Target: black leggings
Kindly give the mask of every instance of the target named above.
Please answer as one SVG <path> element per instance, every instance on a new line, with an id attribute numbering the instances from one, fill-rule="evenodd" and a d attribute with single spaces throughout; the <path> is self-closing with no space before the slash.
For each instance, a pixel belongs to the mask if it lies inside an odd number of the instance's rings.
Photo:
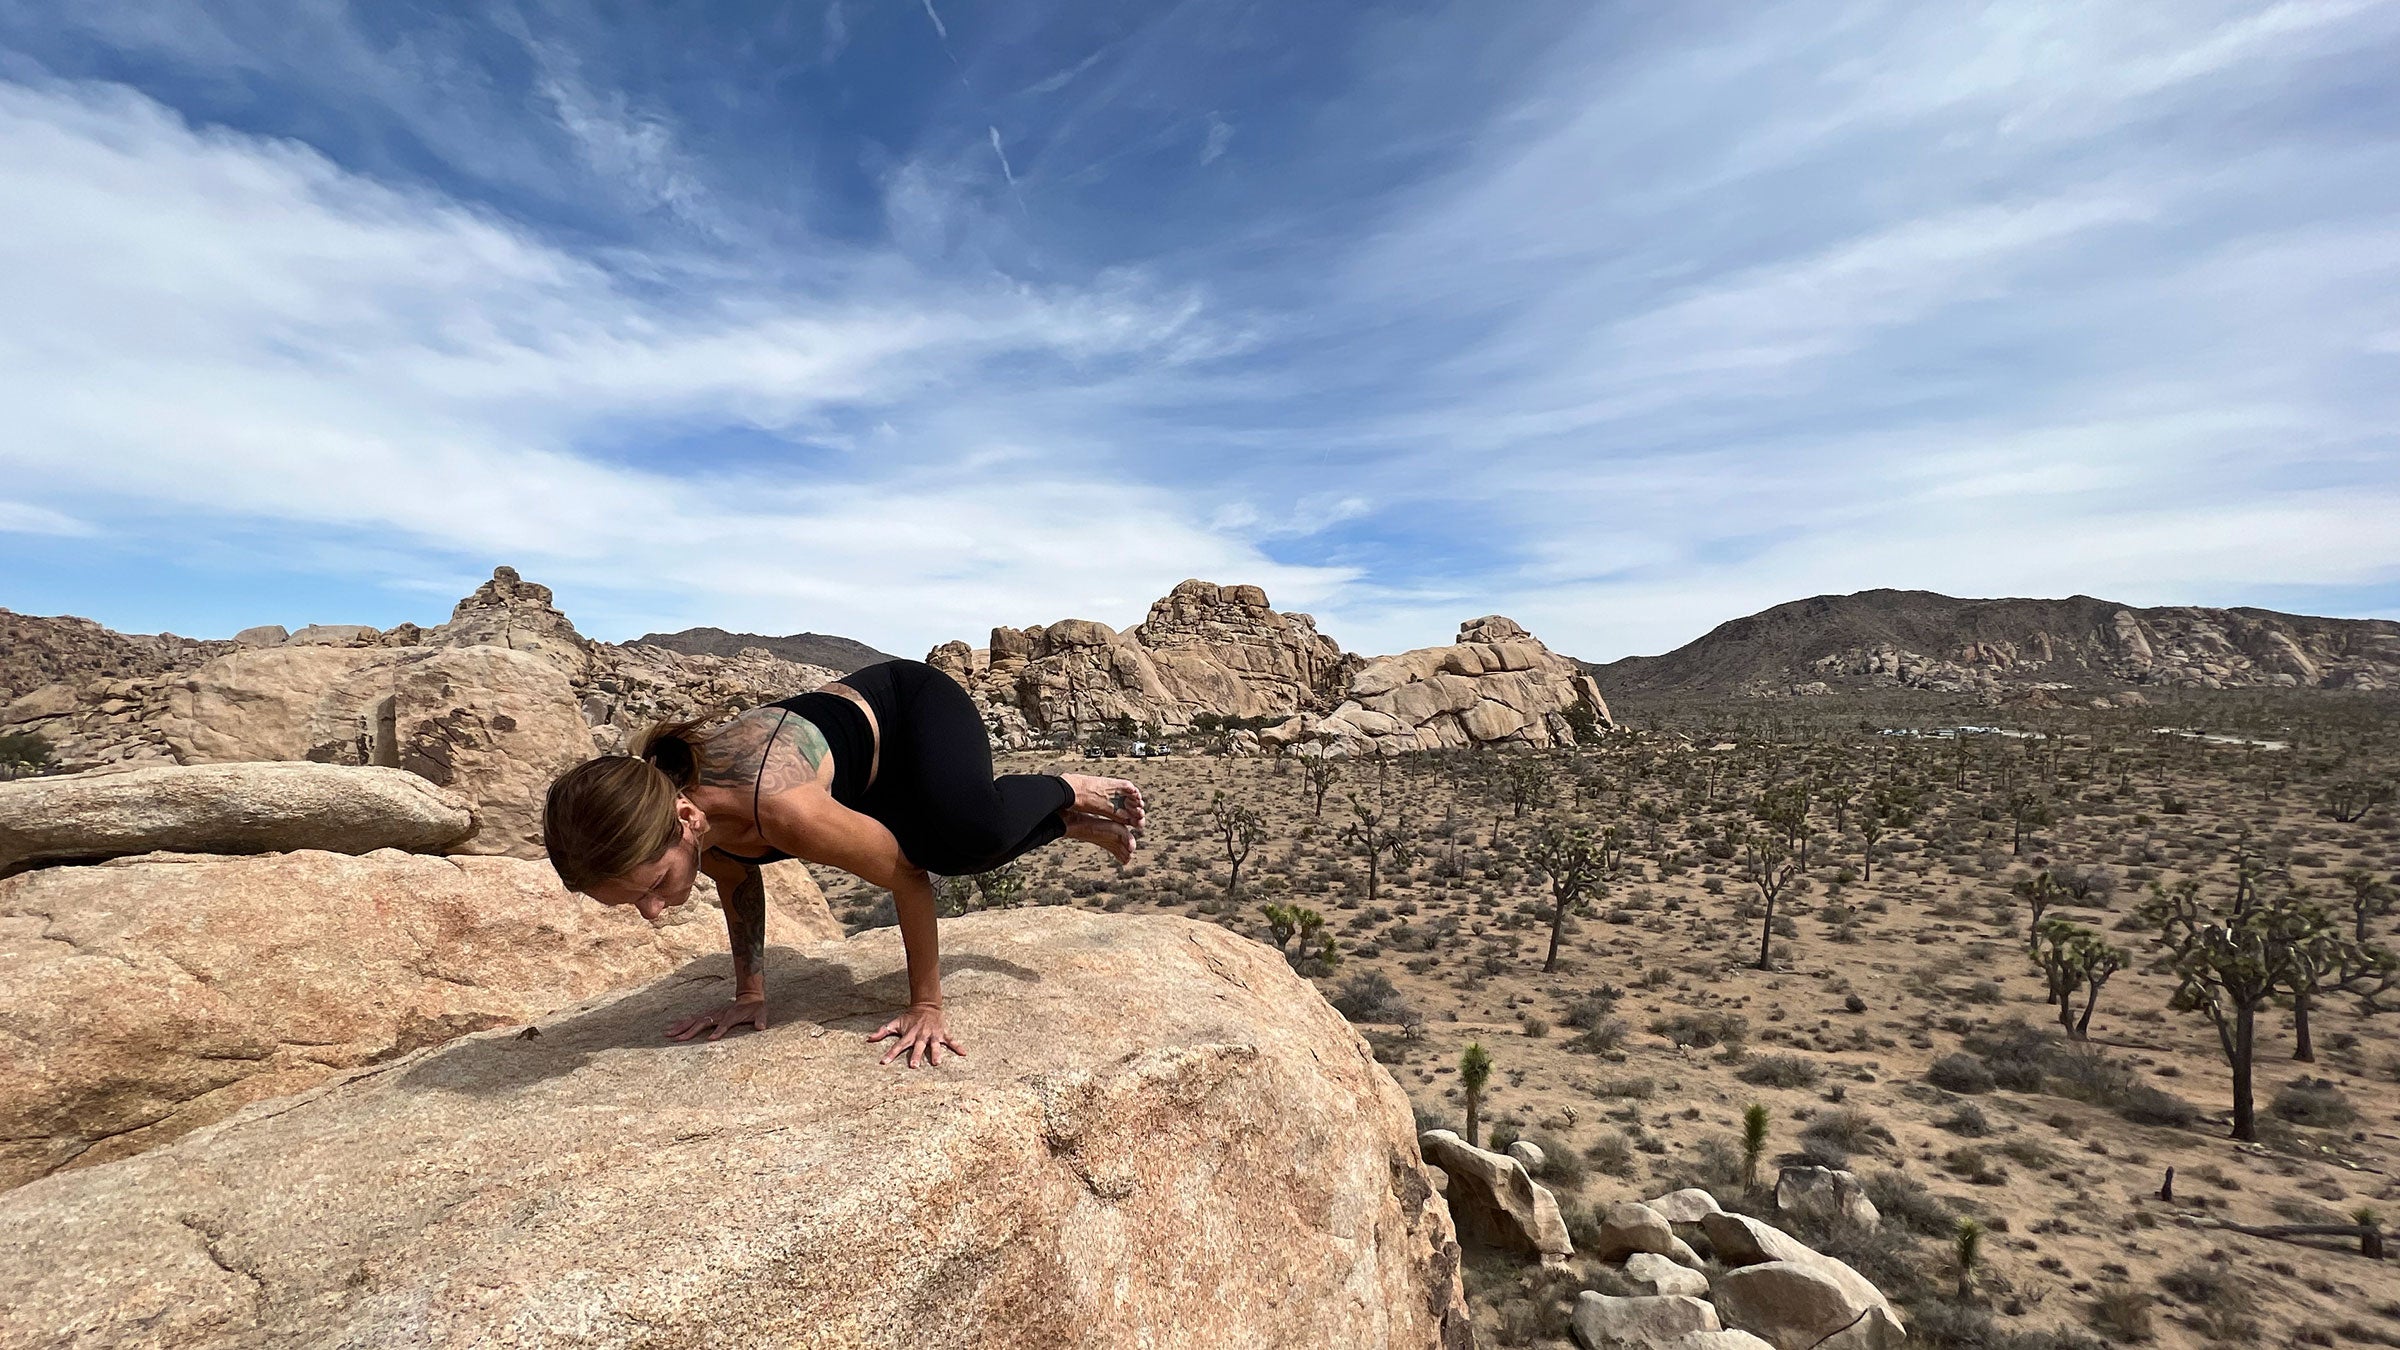
<path id="1" fill-rule="evenodd" d="M 887 826 L 910 861 L 931 873 L 954 877 L 991 870 L 1065 834 L 1060 812 L 1073 803 L 1074 790 L 1062 777 L 1050 774 L 1014 774 L 994 778 L 989 734 L 970 696 L 949 676 L 923 662 L 901 659 L 870 666 L 842 677 L 840 683 L 858 691 L 875 710 L 881 736 L 880 763 L 856 808 Z M 863 734 L 865 718 L 849 700 L 827 695 L 854 718 Z M 862 754 L 855 770 L 862 780 L 869 766 Z"/>

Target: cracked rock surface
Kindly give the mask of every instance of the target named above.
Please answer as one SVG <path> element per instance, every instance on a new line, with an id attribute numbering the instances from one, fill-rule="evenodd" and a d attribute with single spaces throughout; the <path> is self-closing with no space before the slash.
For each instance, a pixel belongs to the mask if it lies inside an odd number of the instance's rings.
<path id="1" fill-rule="evenodd" d="M 948 1022 L 970 1052 L 936 1067 L 885 1066 L 866 1037 L 907 999 L 899 935 L 884 928 L 772 962 L 769 1030 L 709 1044 L 661 1041 L 660 1025 L 713 997 L 689 976 L 723 968 L 720 957 L 546 1021 L 537 1039 L 495 1030 L 395 1060 L 117 1163 L 55 1175 L 0 1195 L 0 1346 L 471 1345 L 926 1347 L 1464 1347 L 1470 1342 L 1451 1227 L 1419 1158 L 1407 1101 L 1355 1032 L 1268 947 L 1183 918 L 1043 909 L 976 914 L 942 924 Z"/>
<path id="2" fill-rule="evenodd" d="M 18 1185 L 62 1168 L 89 1165 L 152 1148 L 262 1098 L 287 1094 L 463 1033 L 522 1024 L 600 992 L 677 972 L 695 1008 L 730 988 L 724 924 L 700 893 L 655 929 L 632 913 L 568 895 L 547 863 L 495 857 L 430 857 L 383 849 L 356 856 L 309 850 L 236 857 L 154 853 L 88 866 L 42 868 L 0 880 L 0 1114 L 0 1186 Z M 801 863 L 769 867 L 769 943 L 801 948 L 840 938 L 840 930 Z M 769 979 L 786 957 L 770 954 Z"/>

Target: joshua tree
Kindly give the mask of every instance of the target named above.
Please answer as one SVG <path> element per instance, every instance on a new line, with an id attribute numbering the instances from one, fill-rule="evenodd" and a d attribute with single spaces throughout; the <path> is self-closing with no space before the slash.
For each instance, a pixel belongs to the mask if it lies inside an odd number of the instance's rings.
<path id="1" fill-rule="evenodd" d="M 1466 1100 L 1465 1139 L 1469 1145 L 1477 1145 L 1481 1099 L 1493 1069 L 1492 1060 L 1479 1042 L 1471 1042 L 1462 1054 L 1459 1066 L 1460 1081 Z"/>
<path id="2" fill-rule="evenodd" d="M 1401 866 L 1414 854 L 1406 835 L 1390 818 L 1391 813 L 1381 800 L 1372 809 L 1352 795 L 1350 802 L 1354 821 L 1342 827 L 1340 838 L 1364 851 L 1368 862 L 1368 888 L 1366 903 L 1373 904 L 1378 900 L 1381 872 L 1386 865 Z"/>
<path id="3" fill-rule="evenodd" d="M 1771 944 L 1775 911 L 1779 899 L 1797 874 L 1799 866 L 1781 839 L 1752 830 L 1744 835 L 1744 850 L 1749 865 L 1750 877 L 1762 896 L 1765 912 L 1762 918 L 1760 953 L 1754 968 L 1762 971 L 1771 970 Z"/>
<path id="4" fill-rule="evenodd" d="M 2045 912 L 2061 898 L 2062 889 L 2051 871 L 2045 869 L 2014 882 L 2012 890 L 2029 907 L 2028 934 L 2028 951 L 2039 951 Z"/>
<path id="5" fill-rule="evenodd" d="M 2372 921 L 2393 914 L 2395 907 L 2395 896 L 2390 886 L 2363 867 L 2352 866 L 2339 874 L 2339 879 L 2348 890 L 2354 940 L 2363 947 L 2369 940 L 2368 927 Z"/>
<path id="6" fill-rule="evenodd" d="M 2216 1031 L 2232 1077 L 2233 1139 L 2256 1142 L 2252 1077 L 2256 1012 L 2279 992 L 2304 984 L 2313 991 L 2392 984 L 2395 963 L 2391 954 L 2354 944 L 2318 909 L 2292 893 L 2270 900 L 2246 888 L 2238 889 L 2235 907 L 2223 913 L 2201 902 L 2198 882 L 2187 879 L 2170 889 L 2156 883 L 2142 911 L 2143 921 L 2157 928 L 2179 985 L 2171 1007 L 2205 1014 Z"/>
<path id="7" fill-rule="evenodd" d="M 1879 840 L 1883 837 L 1886 831 L 1886 823 L 1879 803 L 1870 801 L 1863 808 L 1860 821 L 1860 830 L 1865 844 L 1862 865 L 1862 880 L 1871 882 L 1873 865 Z"/>
<path id="8" fill-rule="evenodd" d="M 2354 823 L 2374 808 L 2391 800 L 2393 793 L 2392 785 L 2355 779 L 2345 779 L 2333 784 L 2328 791 L 2328 809 L 2334 819 L 2343 823 Z"/>
<path id="9" fill-rule="evenodd" d="M 1769 1113 L 1765 1104 L 1753 1103 L 1746 1108 L 1743 1117 L 1742 1147 L 1744 1156 L 1744 1189 L 1755 1191 L 1758 1185 L 1758 1169 L 1768 1141 Z"/>
<path id="10" fill-rule="evenodd" d="M 1211 806 L 1214 826 L 1224 844 L 1231 868 L 1226 893 L 1229 897 L 1238 895 L 1241 869 L 1249 854 L 1266 834 L 1266 822 L 1261 812 L 1218 789 L 1212 793 Z"/>
<path id="11" fill-rule="evenodd" d="M 1309 942 L 1319 939 L 1325 922 L 1320 912 L 1300 906 L 1266 903 L 1259 908 L 1267 922 L 1278 949 L 1288 961 L 1296 964 L 1308 957 Z M 1321 940 L 1318 958 L 1330 965 L 1333 948 L 1332 939 Z M 1296 936 L 1299 943 L 1295 949 L 1290 945 Z"/>
<path id="12" fill-rule="evenodd" d="M 1330 788 L 1341 777 L 1337 763 L 1320 755 L 1303 760 L 1303 770 L 1306 786 L 1312 801 L 1312 819 L 1321 819 L 1323 802 Z"/>
<path id="13" fill-rule="evenodd" d="M 1954 1231 L 1954 1252 L 1957 1268 L 1957 1301 L 1966 1302 L 1971 1298 L 1973 1275 L 1979 1263 L 1981 1243 L 1984 1230 L 1978 1222 L 1970 1218 L 1960 1218 Z"/>
<path id="14" fill-rule="evenodd" d="M 1548 876 L 1554 901 L 1548 952 L 1542 969 L 1546 973 L 1554 971 L 1567 918 L 1598 883 L 1604 868 L 1604 851 L 1587 824 L 1549 819 L 1537 825 L 1528 854 L 1531 864 Z"/>
<path id="15" fill-rule="evenodd" d="M 1510 757 L 1503 765 L 1500 784 L 1501 794 L 1511 809 L 1511 820 L 1521 820 L 1526 807 L 1540 801 L 1552 792 L 1554 777 L 1550 763 L 1538 756 L 1527 754 Z"/>
<path id="16" fill-rule="evenodd" d="M 2047 798 L 2042 794 L 2030 788 L 2021 788 L 2010 793 L 2007 799 L 2006 808 L 2012 823 L 2012 855 L 2021 856 L 2025 835 L 2029 827 L 2037 827 L 2051 823 L 2054 818 L 2054 812 Z"/>
<path id="17" fill-rule="evenodd" d="M 2057 1005 L 2059 1022 L 2072 1039 L 2086 1039 L 2088 1027 L 2103 986 L 2111 976 L 2130 962 L 2130 953 L 2107 944 L 2097 932 L 2055 917 L 2037 925 L 2032 956 L 2045 975 L 2051 1001 Z M 2074 1008 L 2077 993 L 2084 995 L 2080 1014 Z"/>

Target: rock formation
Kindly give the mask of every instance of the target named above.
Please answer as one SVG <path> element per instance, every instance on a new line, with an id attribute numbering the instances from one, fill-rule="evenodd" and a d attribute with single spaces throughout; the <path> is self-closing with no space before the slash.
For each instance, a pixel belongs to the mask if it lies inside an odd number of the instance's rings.
<path id="1" fill-rule="evenodd" d="M 1880 1224 L 1880 1214 L 1857 1176 L 1852 1172 L 1815 1166 L 1781 1168 L 1775 1192 L 1778 1215 L 1797 1213 L 1821 1221 L 1843 1221 L 1870 1228 Z"/>
<path id="2" fill-rule="evenodd" d="M 1459 1286 L 1459 1251 L 1415 1149 L 1407 1101 L 1355 1032 L 1271 949 L 1200 922 L 1055 909 L 976 914 L 944 925 L 950 1023 L 971 1052 L 934 1069 L 893 1070 L 862 1039 L 906 998 L 900 942 L 888 928 L 815 950 L 770 977 L 773 1029 L 704 1045 L 661 1042 L 661 1023 L 716 995 L 679 977 L 542 1022 L 538 1037 L 502 1030 L 385 1063 L 119 1163 L 52 1176 L 0 1196 L 0 1344 L 489 1344 L 566 1337 L 589 1344 L 1015 1347 L 1376 1347 L 1463 1350 L 1472 1340 Z"/>
<path id="3" fill-rule="evenodd" d="M 1469 1145 L 1451 1130 L 1432 1130 L 1418 1137 L 1425 1161 L 1446 1174 L 1445 1195 L 1462 1243 L 1533 1256 L 1548 1264 L 1564 1263 L 1574 1252 L 1555 1195 L 1534 1181 L 1518 1159 Z"/>
<path id="4" fill-rule="evenodd" d="M 0 1040 L 0 1185 L 15 1185 L 65 1166 L 117 1159 L 174 1138 L 263 1097 L 286 1094 L 465 1032 L 523 1023 L 605 989 L 654 977 L 726 947 L 712 887 L 653 927 L 634 914 L 566 894 L 546 863 L 487 857 L 434 858 L 383 850 L 357 856 L 312 851 L 233 857 L 157 853 L 89 866 L 45 868 L 0 880 L 0 1021 L 12 1034 Z M 841 930 L 801 863 L 776 864 L 768 940 L 799 948 L 840 940 Z M 720 954 L 717 966 L 695 970 L 683 999 L 718 997 L 728 965 Z M 797 962 L 779 954 L 770 958 L 770 979 Z"/>
<path id="5" fill-rule="evenodd" d="M 1351 673 L 1341 703 L 1322 719 L 1303 718 L 1261 734 L 1268 743 L 1314 740 L 1339 753 L 1373 754 L 1492 745 L 1550 746 L 1575 744 L 1578 724 L 1595 734 L 1613 725 L 1598 683 L 1569 658 L 1557 656 L 1515 622 L 1499 615 L 1462 623 L 1456 643 L 1371 659 Z"/>
<path id="6" fill-rule="evenodd" d="M 0 784 L 0 877 L 33 862 L 89 861 L 149 852 L 256 853 L 311 849 L 357 854 L 386 848 L 436 854 L 474 834 L 476 822 L 471 803 L 412 774 L 386 768 L 277 763 L 154 768 L 116 775 L 37 778 Z"/>
<path id="7" fill-rule="evenodd" d="M 72 617 L 35 617 L 0 609 L 0 705 L 5 705 L 47 684 L 81 685 L 133 680 L 195 665 L 231 644 L 185 638 L 166 632 L 155 636 L 119 634 L 87 619 Z"/>
<path id="8" fill-rule="evenodd" d="M 986 649 L 948 642 L 926 657 L 975 694 L 995 735 L 1004 745 L 1025 746 L 1046 735 L 1076 736 L 1120 721 L 1181 731 L 1204 713 L 1223 719 L 1284 719 L 1249 742 L 1269 748 L 1311 747 L 1318 753 L 1362 754 L 1489 744 L 1572 745 L 1578 724 L 1593 732 L 1612 726 L 1599 686 L 1570 659 L 1556 656 L 1513 621 L 1494 615 L 1462 624 L 1457 643 L 1378 658 L 1350 656 L 1316 631 L 1311 615 L 1274 612 L 1260 588 L 1186 580 L 1154 605 L 1144 623 L 1122 633 L 1090 620 L 1066 620 L 1032 629 L 995 628 Z"/>
<path id="9" fill-rule="evenodd" d="M 995 627 L 985 649 L 954 641 L 933 649 L 925 660 L 950 674 L 975 695 L 1003 743 L 1024 744 L 1037 734 L 1074 736 L 1124 720 L 1179 730 L 1203 713 L 1225 718 L 1287 717 L 1302 710 L 1329 708 L 1341 674 L 1351 663 L 1336 644 L 1316 632 L 1311 615 L 1273 611 L 1262 589 L 1246 585 L 1222 586 L 1194 579 L 1184 581 L 1152 606 L 1144 622 L 1122 633 L 1095 621 L 1071 619 L 1025 629 Z"/>

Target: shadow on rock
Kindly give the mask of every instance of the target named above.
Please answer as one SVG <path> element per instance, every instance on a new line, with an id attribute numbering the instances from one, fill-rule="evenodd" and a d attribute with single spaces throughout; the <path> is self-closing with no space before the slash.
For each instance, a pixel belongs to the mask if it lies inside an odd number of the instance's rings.
<path id="1" fill-rule="evenodd" d="M 412 1067 L 398 1081 L 400 1088 L 482 1095 L 500 1095 L 576 1072 L 603 1052 L 625 1050 L 695 1051 L 708 1043 L 703 1036 L 681 1042 L 666 1038 L 665 1028 L 682 1017 L 719 1008 L 731 990 L 731 957 L 715 955 L 697 959 L 640 989 L 576 1015 L 537 1025 L 538 1035 L 515 1034 L 463 1042 Z M 855 980 L 848 966 L 784 947 L 769 949 L 768 1031 L 736 1030 L 726 1037 L 809 1035 L 813 1029 L 857 1022 L 862 1033 L 905 1010 L 909 994 L 906 969 L 893 970 L 864 982 Z M 982 954 L 944 955 L 945 977 L 965 971 L 987 971 L 1018 981 L 1039 982 L 1043 976 L 1027 967 Z"/>

